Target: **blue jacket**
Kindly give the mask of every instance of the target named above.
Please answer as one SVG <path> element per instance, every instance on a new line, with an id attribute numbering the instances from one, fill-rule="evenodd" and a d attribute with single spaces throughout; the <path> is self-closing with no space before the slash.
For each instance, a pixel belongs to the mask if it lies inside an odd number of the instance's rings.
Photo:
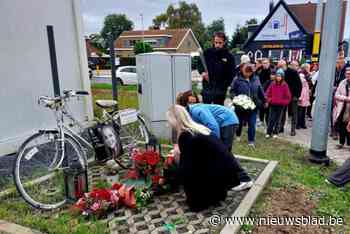
<path id="1" fill-rule="evenodd" d="M 209 128 L 212 132 L 212 134 L 220 138 L 220 128 L 225 126 L 239 124 L 239 121 L 235 113 L 232 109 L 220 105 L 212 104 L 195 104 L 189 106 L 188 109 L 191 116 L 194 121 L 203 125 Z"/>
<path id="2" fill-rule="evenodd" d="M 232 98 L 239 95 L 243 94 L 249 96 L 254 102 L 258 108 L 262 106 L 265 101 L 265 96 L 263 88 L 257 76 L 253 75 L 250 79 L 249 81 L 245 79 L 239 74 L 234 80 L 231 85 L 231 88 L 230 93 Z"/>

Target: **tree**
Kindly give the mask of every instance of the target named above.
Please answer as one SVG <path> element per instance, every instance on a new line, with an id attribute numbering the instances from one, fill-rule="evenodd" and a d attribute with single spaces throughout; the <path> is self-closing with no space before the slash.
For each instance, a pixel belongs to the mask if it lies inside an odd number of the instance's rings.
<path id="1" fill-rule="evenodd" d="M 216 32 L 225 32 L 225 27 L 224 20 L 222 17 L 218 19 L 213 21 L 210 25 L 208 25 L 206 29 L 208 38 L 211 40 Z"/>
<path id="2" fill-rule="evenodd" d="M 146 42 L 138 41 L 140 42 L 136 42 L 134 46 L 134 54 L 137 55 L 137 54 L 153 52 L 153 48 L 152 47 L 149 43 L 144 43 Z"/>
<path id="3" fill-rule="evenodd" d="M 246 21 L 244 26 L 237 25 L 236 29 L 229 43 L 229 47 L 230 49 L 237 48 L 241 48 L 241 47 L 245 42 L 248 38 L 248 25 L 254 24 L 258 24 L 257 19 L 253 18 L 251 19 Z"/>
<path id="4" fill-rule="evenodd" d="M 101 35 L 102 37 L 105 41 L 109 41 L 110 39 L 110 33 L 114 33 L 114 40 L 124 31 L 128 31 L 133 29 L 133 22 L 127 18 L 128 17 L 124 14 L 110 14 L 105 17 L 104 21 L 104 25 L 101 31 Z"/>
<path id="5" fill-rule="evenodd" d="M 101 35 L 98 33 L 93 33 L 95 34 L 90 34 L 88 37 L 92 46 L 98 49 L 102 52 L 104 53 L 108 53 L 107 52 L 105 45 L 105 42 Z"/>
<path id="6" fill-rule="evenodd" d="M 196 4 L 193 3 L 189 4 L 184 1 L 180 1 L 178 7 L 173 5 L 169 5 L 165 13 L 160 14 L 153 19 L 153 23 L 155 27 L 160 27 L 162 26 L 170 29 L 183 28 L 191 28 L 199 42 L 203 45 L 206 39 L 205 31 L 205 27 L 202 21 L 201 13 L 198 8 Z"/>

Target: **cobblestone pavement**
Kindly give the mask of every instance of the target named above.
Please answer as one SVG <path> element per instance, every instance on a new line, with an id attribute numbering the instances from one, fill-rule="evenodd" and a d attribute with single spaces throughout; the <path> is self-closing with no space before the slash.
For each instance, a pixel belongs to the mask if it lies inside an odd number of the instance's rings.
<path id="1" fill-rule="evenodd" d="M 122 207 L 109 215 L 105 221 L 107 222 L 110 230 L 112 234 L 123 233 L 213 233 L 219 231 L 223 226 L 214 227 L 209 225 L 208 220 L 212 215 L 230 216 L 236 209 L 248 191 L 237 192 L 229 191 L 226 200 L 216 207 L 211 207 L 203 212 L 195 213 L 191 212 L 185 202 L 186 198 L 184 193 L 181 189 L 179 192 L 162 195 L 154 197 L 153 201 L 145 207 L 141 209 L 130 209 Z M 253 179 L 256 179 L 266 166 L 266 164 L 256 162 L 241 160 L 242 165 Z M 91 168 L 90 177 L 93 183 L 104 178 L 102 166 L 95 166 Z M 210 183 L 214 183 L 214 181 L 208 181 L 208 189 L 210 189 Z M 170 228 L 175 225 L 174 231 Z"/>
<path id="2" fill-rule="evenodd" d="M 298 144 L 305 147 L 309 149 L 311 145 L 312 129 L 312 121 L 307 121 L 307 129 L 300 129 L 296 130 L 296 136 L 290 136 L 290 127 L 289 122 L 285 128 L 285 132 L 284 133 L 279 135 L 280 138 L 289 141 L 289 142 Z M 327 153 L 330 158 L 338 165 L 342 165 L 344 161 L 350 157 L 350 148 L 346 147 L 342 149 L 337 149 L 336 146 L 338 144 L 338 140 L 333 140 L 330 136 L 328 139 Z M 260 128 L 260 131 L 265 131 L 264 128 Z"/>

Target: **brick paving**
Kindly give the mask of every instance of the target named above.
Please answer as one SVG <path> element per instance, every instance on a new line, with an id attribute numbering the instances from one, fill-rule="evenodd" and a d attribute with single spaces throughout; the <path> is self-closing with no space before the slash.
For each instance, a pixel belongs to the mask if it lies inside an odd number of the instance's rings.
<path id="1" fill-rule="evenodd" d="M 107 222 L 111 233 L 115 234 L 120 233 L 214 233 L 219 231 L 223 226 L 212 227 L 208 222 L 209 217 L 214 215 L 230 216 L 236 209 L 248 191 L 243 191 L 239 192 L 229 191 L 226 200 L 216 207 L 211 207 L 204 211 L 197 213 L 190 212 L 185 200 L 186 200 L 184 192 L 180 189 L 178 192 L 165 194 L 160 196 L 155 196 L 152 202 L 142 209 L 130 209 L 122 207 L 109 215 L 105 221 Z M 247 169 L 250 176 L 255 180 L 267 165 L 263 163 L 241 160 L 242 166 Z M 99 180 L 104 179 L 103 170 L 102 166 L 95 166 L 91 168 L 90 178 L 93 184 Z M 118 182 L 118 176 L 110 178 Z M 214 183 L 214 181 L 208 181 L 208 189 L 210 189 L 210 183 Z M 175 230 L 170 229 L 175 224 Z M 123 174 L 123 170 L 119 173 Z"/>

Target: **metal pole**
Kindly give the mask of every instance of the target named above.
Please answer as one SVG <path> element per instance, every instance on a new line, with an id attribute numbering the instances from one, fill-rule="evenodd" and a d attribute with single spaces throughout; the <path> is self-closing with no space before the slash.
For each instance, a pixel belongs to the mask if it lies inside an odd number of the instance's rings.
<path id="1" fill-rule="evenodd" d="M 327 149 L 328 135 L 331 111 L 332 95 L 335 70 L 335 66 L 337 55 L 338 42 L 339 38 L 340 18 L 341 7 L 342 1 L 327 1 L 326 5 L 322 37 L 323 48 L 321 52 L 320 63 L 320 69 L 318 83 L 316 93 L 317 91 L 316 101 L 311 143 L 310 156 L 309 161 L 316 163 L 324 163 L 329 166 L 329 159 L 327 156 Z"/>
<path id="2" fill-rule="evenodd" d="M 321 24 L 322 20 L 323 4 L 323 0 L 318 0 L 316 12 L 315 26 L 314 30 L 313 41 L 312 58 L 312 62 L 318 62 L 319 60 L 320 41 Z"/>
<path id="3" fill-rule="evenodd" d="M 60 86 L 58 74 L 57 58 L 56 53 L 55 43 L 53 26 L 51 25 L 47 25 L 47 31 L 49 50 L 50 59 L 52 78 L 53 82 L 54 94 L 55 97 L 60 96 Z"/>
<path id="4" fill-rule="evenodd" d="M 113 100 L 118 101 L 118 87 L 116 76 L 115 56 L 115 48 L 114 43 L 115 39 L 114 37 L 114 33 L 111 33 L 110 36 L 110 54 L 111 68 L 112 86 L 112 94 Z M 117 107 L 114 109 L 117 110 L 118 108 L 118 104 Z"/>

